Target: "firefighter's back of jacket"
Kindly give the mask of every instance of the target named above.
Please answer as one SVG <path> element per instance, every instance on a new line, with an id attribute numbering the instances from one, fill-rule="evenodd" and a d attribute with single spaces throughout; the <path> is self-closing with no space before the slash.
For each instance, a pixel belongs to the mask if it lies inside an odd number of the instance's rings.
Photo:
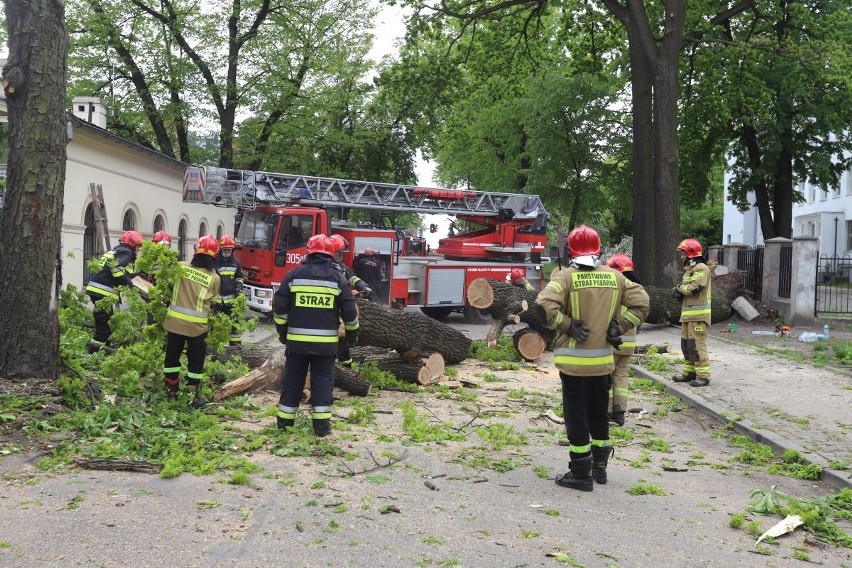
<path id="1" fill-rule="evenodd" d="M 330 257 L 323 255 L 310 255 L 303 263 L 288 273 L 275 295 L 275 312 L 285 314 L 288 328 L 287 335 L 287 353 L 336 356 L 338 349 L 338 330 L 340 318 L 345 322 L 357 322 L 357 311 L 346 280 L 332 263 Z"/>
<path id="2" fill-rule="evenodd" d="M 214 270 L 194 266 L 182 261 L 180 275 L 173 289 L 172 297 L 163 326 L 166 331 L 190 337 L 196 337 L 208 331 L 209 327 L 208 323 L 211 301 L 219 295 L 220 283 L 220 278 Z"/>

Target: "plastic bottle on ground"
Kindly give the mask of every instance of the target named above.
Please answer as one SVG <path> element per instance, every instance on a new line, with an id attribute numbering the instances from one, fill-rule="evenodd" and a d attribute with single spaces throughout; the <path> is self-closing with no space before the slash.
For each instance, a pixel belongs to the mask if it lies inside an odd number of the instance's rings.
<path id="1" fill-rule="evenodd" d="M 804 342 L 815 342 L 820 338 L 820 334 L 812 332 L 803 332 L 799 337 L 799 341 Z"/>
<path id="2" fill-rule="evenodd" d="M 825 324 L 823 330 L 823 339 L 827 341 L 829 338 L 829 328 L 828 324 Z"/>

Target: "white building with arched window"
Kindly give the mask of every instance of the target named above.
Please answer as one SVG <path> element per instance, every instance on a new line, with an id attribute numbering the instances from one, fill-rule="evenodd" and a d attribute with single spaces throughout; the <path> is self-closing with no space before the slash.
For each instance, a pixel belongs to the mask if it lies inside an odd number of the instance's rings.
<path id="1" fill-rule="evenodd" d="M 183 260 L 191 257 L 193 245 L 201 234 L 213 234 L 218 237 L 233 230 L 235 209 L 182 202 L 183 178 L 187 164 L 112 134 L 106 130 L 106 109 L 97 98 L 75 98 L 70 123 L 70 138 L 67 148 L 67 161 L 62 232 L 63 285 L 70 284 L 80 287 L 87 278 L 86 261 L 93 254 L 96 235 L 90 186 L 102 188 L 108 224 L 111 246 L 116 246 L 124 230 L 135 229 L 149 239 L 157 231 L 164 230 L 172 236 L 172 247 L 178 249 Z"/>

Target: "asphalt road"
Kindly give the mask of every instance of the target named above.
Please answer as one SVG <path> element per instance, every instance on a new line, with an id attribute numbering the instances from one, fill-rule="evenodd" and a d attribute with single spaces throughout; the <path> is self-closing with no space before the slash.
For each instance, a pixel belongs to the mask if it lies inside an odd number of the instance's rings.
<path id="1" fill-rule="evenodd" d="M 549 355 L 537 364 L 503 371 L 474 360 L 458 365 L 459 376 L 480 385 L 461 394 L 380 392 L 371 397 L 376 410 L 374 424 L 345 425 L 346 401 L 336 404 L 333 440 L 349 457 L 278 458 L 263 447 L 251 457 L 266 469 L 252 478 L 252 487 L 228 485 L 226 474 L 168 479 L 149 474 L 81 471 L 55 476 L 41 472 L 21 454 L 0 458 L 0 473 L 6 478 L 0 494 L 0 567 L 97 566 L 241 567 L 292 566 L 441 566 L 494 567 L 574 565 L 591 567 L 698 566 L 803 566 L 792 557 L 797 547 L 807 551 L 810 560 L 828 566 L 852 565 L 852 551 L 815 544 L 801 529 L 756 553 L 753 536 L 728 526 L 731 514 L 746 511 L 750 491 L 777 485 L 779 490 L 801 498 L 833 493 L 828 485 L 785 478 L 732 460 L 740 452 L 727 441 L 728 429 L 699 411 L 653 390 L 634 391 L 633 410 L 609 470 L 609 483 L 588 494 L 558 487 L 552 478 L 566 469 L 568 457 L 563 427 L 543 416 L 559 402 L 559 383 Z M 444 421 L 467 433 L 465 441 L 413 443 L 401 427 L 401 405 L 409 400 L 432 425 Z M 491 448 L 476 427 L 502 423 L 525 436 L 527 444 Z M 765 530 L 780 519 L 748 514 L 748 521 L 759 521 Z M 631 495 L 639 486 L 657 488 L 663 495 Z M 273 404 L 274 394 L 258 395 L 260 404 Z M 500 465 L 501 472 L 480 466 L 489 459 Z M 483 334 L 488 325 L 468 329 L 472 336 Z"/>

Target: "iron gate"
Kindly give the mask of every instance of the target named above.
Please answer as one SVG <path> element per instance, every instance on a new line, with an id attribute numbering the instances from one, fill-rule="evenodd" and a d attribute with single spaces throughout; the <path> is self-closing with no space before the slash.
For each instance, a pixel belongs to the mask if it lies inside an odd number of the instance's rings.
<path id="1" fill-rule="evenodd" d="M 850 293 L 850 273 L 852 273 L 852 258 L 848 255 L 823 255 L 818 258 L 817 273 L 815 311 L 815 318 L 830 314 L 834 316 L 841 315 L 852 315 L 852 293 Z"/>
<path id="2" fill-rule="evenodd" d="M 762 301 L 764 245 L 757 246 L 737 251 L 737 268 L 744 272 L 744 280 L 743 284 L 744 288 L 752 293 L 755 300 Z"/>

